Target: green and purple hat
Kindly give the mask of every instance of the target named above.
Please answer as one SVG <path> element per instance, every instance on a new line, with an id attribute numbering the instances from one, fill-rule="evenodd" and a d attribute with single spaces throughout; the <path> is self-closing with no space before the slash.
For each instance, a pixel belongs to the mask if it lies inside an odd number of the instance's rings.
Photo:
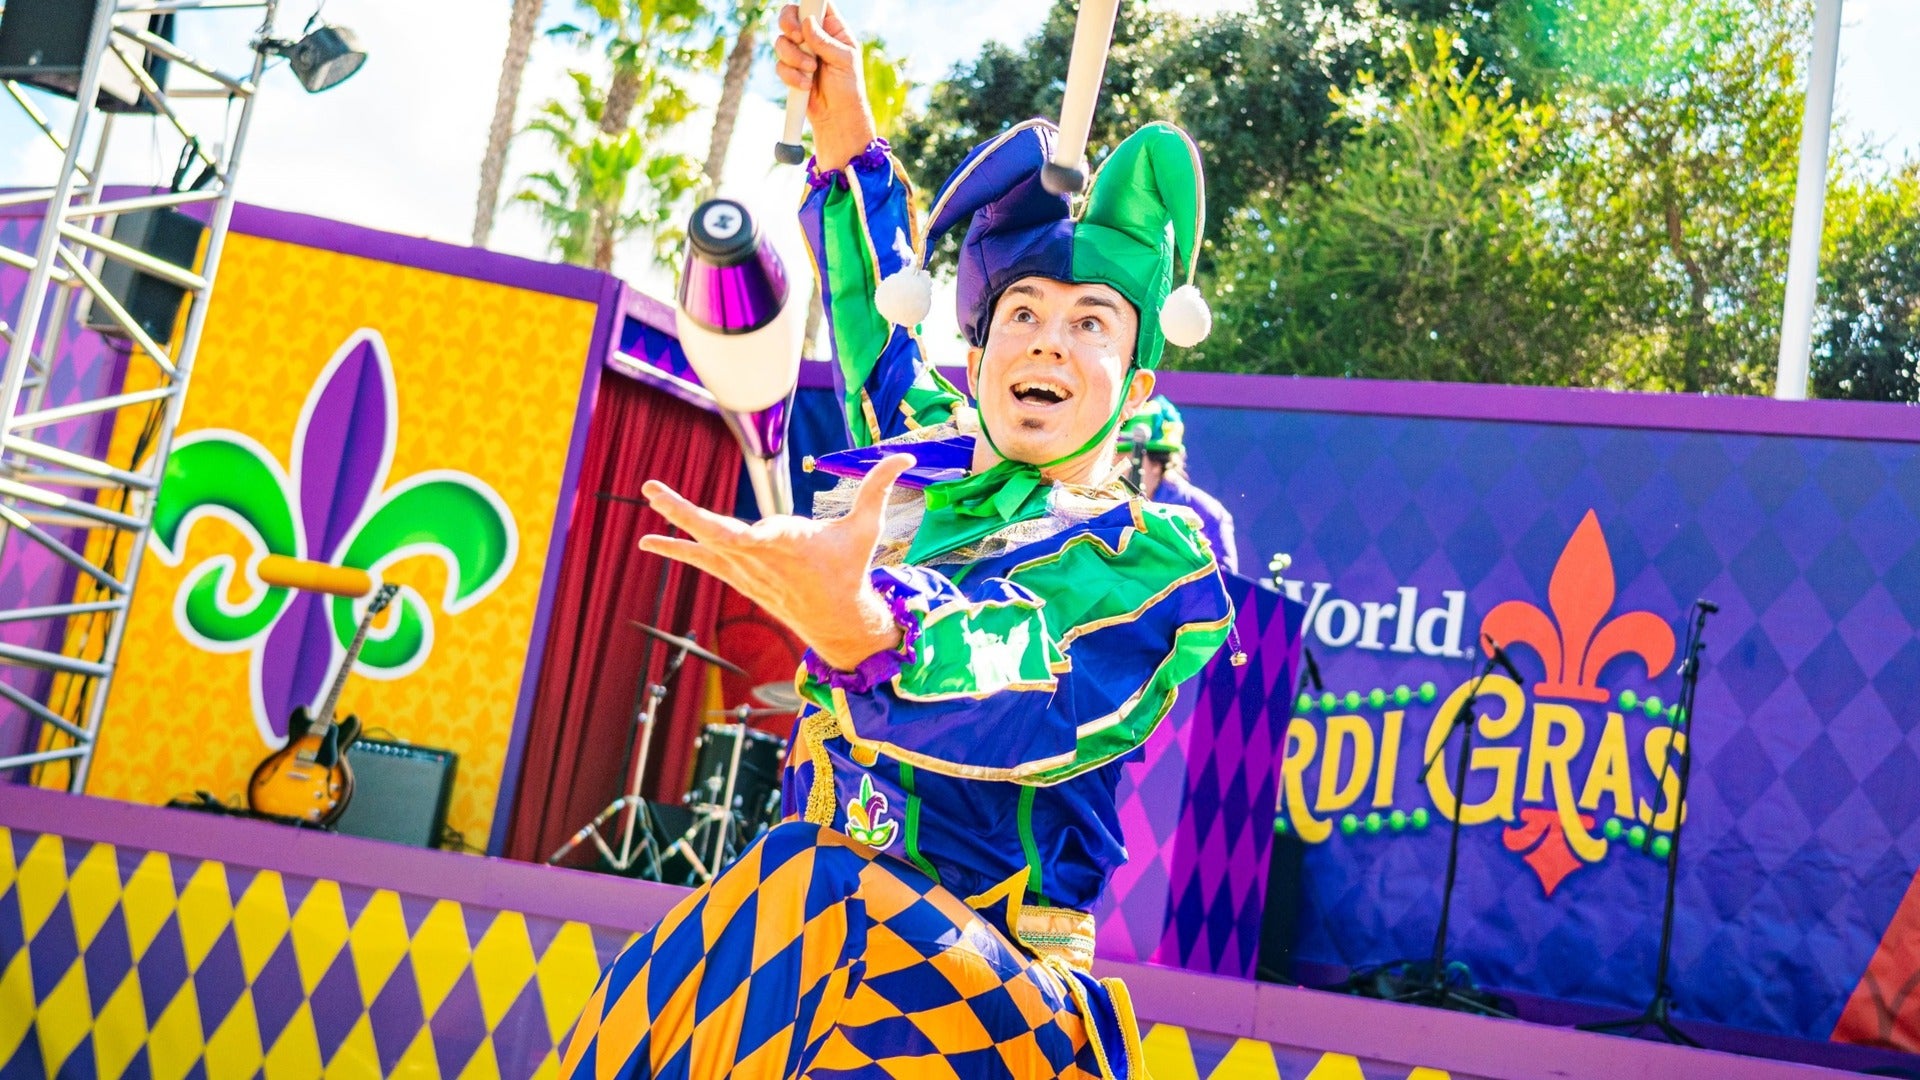
<path id="1" fill-rule="evenodd" d="M 931 278 L 925 267 L 932 249 L 947 232 L 967 222 L 957 273 L 958 322 L 971 346 L 984 346 L 995 303 L 1006 288 L 1024 277 L 1037 276 L 1070 283 L 1099 283 L 1114 288 L 1137 309 L 1140 325 L 1134 361 L 1142 369 L 1155 369 L 1167 343 L 1186 348 L 1199 344 L 1211 329 L 1211 313 L 1193 282 L 1205 212 L 1203 172 L 1198 150 L 1183 130 L 1164 122 L 1149 123 L 1121 142 L 1098 168 L 1077 218 L 1070 198 L 1046 191 L 1040 175 L 1054 148 L 1056 130 L 1050 122 L 1037 119 L 1023 122 L 974 149 L 941 188 L 909 265 L 880 283 L 874 299 L 881 314 L 897 325 L 912 326 L 922 321 L 931 307 Z"/>
<path id="2" fill-rule="evenodd" d="M 1172 454 L 1184 451 L 1184 423 L 1178 408 L 1165 395 L 1156 395 L 1120 427 L 1115 449 L 1120 454 L 1130 454 L 1137 450 Z"/>

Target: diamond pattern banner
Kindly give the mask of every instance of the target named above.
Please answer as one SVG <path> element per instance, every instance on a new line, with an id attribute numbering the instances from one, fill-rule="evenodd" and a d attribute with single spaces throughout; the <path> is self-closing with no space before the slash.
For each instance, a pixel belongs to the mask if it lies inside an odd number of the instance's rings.
<path id="1" fill-rule="evenodd" d="M 1235 514 L 1243 567 L 1289 553 L 1282 577 L 1310 608 L 1304 637 L 1329 685 L 1290 727 L 1285 823 L 1308 841 L 1298 959 L 1342 969 L 1424 955 L 1432 943 L 1452 808 L 1450 768 L 1433 783 L 1416 779 L 1449 696 L 1479 670 L 1481 630 L 1499 629 L 1522 676 L 1505 706 L 1483 698 L 1470 776 L 1451 952 L 1486 983 L 1539 995 L 1637 1010 L 1650 994 L 1671 818 L 1665 761 L 1697 738 L 1680 864 L 1673 983 L 1683 1017 L 1826 1040 L 1877 955 L 1876 986 L 1891 995 L 1920 974 L 1920 952 L 1891 927 L 1920 863 L 1920 445 L 1913 442 L 1592 426 L 1184 406 L 1192 476 Z M 1695 718 L 1679 727 L 1677 645 L 1696 597 L 1712 600 Z M 1840 1037 L 1920 1047 L 1920 1009 L 1887 998 L 1877 1015 L 1846 1026 Z"/>
<path id="2" fill-rule="evenodd" d="M 0 828 L 0 1076 L 210 1078 L 417 1075 L 509 1079 L 555 1075 L 560 1047 L 606 962 L 631 936 L 590 925 L 204 860 Z"/>
<path id="3" fill-rule="evenodd" d="M 111 347 L 107 338 L 82 326 L 76 312 L 70 308 L 63 328 L 61 346 L 40 406 L 57 406 L 114 391 L 124 377 L 126 356 Z M 40 545 L 17 538 L 0 546 L 0 595 L 35 604 L 56 604 L 72 599 L 76 571 Z M 69 451 L 96 455 L 104 450 L 112 425 L 97 415 L 38 428 L 34 437 Z M 57 619 L 0 625 L 0 643 L 58 652 L 65 626 Z M 39 725 L 10 702 L 0 701 L 0 757 L 30 750 Z M 34 217 L 0 215 L 0 244 L 17 251 L 32 251 L 39 231 L 38 209 L 15 207 L 12 214 L 33 213 Z M 20 306 L 29 272 L 12 266 L 0 266 L 0 318 L 12 318 Z M 39 699 L 44 693 L 48 672 L 10 666 L 0 670 L 1 679 Z M 85 534 L 73 529 L 53 529 L 54 535 L 74 548 L 84 548 Z M 29 399 L 23 394 L 20 410 L 25 411 Z"/>
<path id="4" fill-rule="evenodd" d="M 502 1079 L 558 1076 L 559 1052 L 604 963 L 633 937 L 625 931 L 335 881 L 0 827 L 0 1076 L 159 1080 L 413 1076 Z M 1275 1045 L 1162 1023 L 1146 1023 L 1143 1044 L 1150 1072 L 1162 1080 L 1449 1080 L 1437 1069 Z M 177 823 L 174 813 L 155 809 L 154 823 Z"/>
<path id="5" fill-rule="evenodd" d="M 1128 862 L 1115 873 L 1097 915 L 1099 955 L 1251 979 L 1256 971 L 1272 834 L 1264 808 L 1273 805 L 1298 658 L 1301 605 L 1239 578 L 1228 583 L 1237 611 L 1237 647 L 1246 653 L 1245 665 L 1232 664 L 1233 642 L 1182 692 L 1181 700 L 1122 774 L 1117 790 L 1118 809 L 1128 847 Z"/>

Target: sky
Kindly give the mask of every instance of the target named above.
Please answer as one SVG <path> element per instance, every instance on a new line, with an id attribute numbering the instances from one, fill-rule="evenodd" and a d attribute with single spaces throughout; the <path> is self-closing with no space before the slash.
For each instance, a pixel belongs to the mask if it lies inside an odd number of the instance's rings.
<path id="1" fill-rule="evenodd" d="M 324 19 L 354 29 L 370 59 L 350 81 L 321 94 L 307 95 L 285 69 L 268 73 L 236 182 L 241 200 L 464 245 L 470 240 L 478 178 L 507 30 L 508 0 L 325 0 Z M 1846 0 L 1835 108 L 1848 133 L 1880 144 L 1892 159 L 1920 153 L 1920 6 L 1920 0 Z M 917 82 L 933 82 L 991 40 L 1018 42 L 1036 30 L 1050 5 L 1044 0 L 838 0 L 845 17 L 858 31 L 884 38 Z M 742 114 L 728 161 L 726 190 L 761 211 L 767 234 L 793 266 L 806 266 L 789 211 L 800 191 L 799 172 L 770 163 L 781 115 L 769 73 L 761 72 Z M 47 184 L 58 167 L 58 152 L 0 96 L 0 186 Z M 232 70 L 243 68 L 258 13 L 183 14 L 178 35 L 183 48 Z M 106 174 L 111 183 L 164 183 L 172 172 L 173 154 L 143 120 L 121 123 Z M 566 95 L 568 67 L 593 68 L 591 57 L 544 38 L 536 43 L 520 98 L 521 123 L 544 99 Z M 509 204 L 500 211 L 490 247 L 531 258 L 549 258 L 542 232 L 529 210 Z M 620 249 L 615 271 L 641 287 L 664 296 L 671 290 L 671 275 L 652 264 L 645 244 L 635 241 Z M 537 143 L 517 141 L 508 161 L 509 182 L 546 164 Z M 283 0 L 278 32 L 294 37 L 317 0 Z M 950 296 L 937 298 L 927 340 L 955 339 Z M 699 116 L 687 127 L 684 149 L 704 159 L 709 121 Z M 1161 0 L 1199 13 L 1229 7 L 1237 0 Z M 569 0 L 546 0 L 548 25 L 571 14 Z M 694 88 L 707 107 L 718 94 L 717 80 Z"/>

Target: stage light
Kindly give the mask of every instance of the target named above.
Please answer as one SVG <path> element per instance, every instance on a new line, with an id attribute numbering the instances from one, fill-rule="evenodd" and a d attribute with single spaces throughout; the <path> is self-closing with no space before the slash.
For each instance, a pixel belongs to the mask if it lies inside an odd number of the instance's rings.
<path id="1" fill-rule="evenodd" d="M 297 42 L 286 39 L 266 39 L 258 45 L 263 50 L 286 57 L 293 73 L 308 92 L 317 93 L 332 88 L 355 74 L 365 62 L 368 55 L 360 49 L 356 34 L 344 27 L 323 24 L 309 30 Z"/>

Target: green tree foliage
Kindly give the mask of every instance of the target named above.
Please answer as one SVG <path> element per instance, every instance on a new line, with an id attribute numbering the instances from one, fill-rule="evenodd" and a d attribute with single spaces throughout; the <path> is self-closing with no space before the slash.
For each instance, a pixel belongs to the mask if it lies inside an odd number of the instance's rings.
<path id="1" fill-rule="evenodd" d="M 1306 374 L 1561 383 L 1570 375 L 1565 358 L 1581 353 L 1592 328 L 1565 315 L 1576 297 L 1550 252 L 1549 227 L 1535 212 L 1540 189 L 1549 174 L 1548 142 L 1555 117 L 1550 107 L 1517 102 L 1508 86 L 1487 84 L 1478 63 L 1464 69 L 1454 33 L 1437 28 L 1399 51 L 1398 94 L 1385 97 L 1378 81 L 1363 76 L 1353 94 L 1336 93 L 1335 99 L 1354 128 L 1331 171 L 1274 197 L 1257 196 L 1236 215 L 1223 239 L 1214 282 L 1215 334 L 1184 362 L 1200 367 Z"/>
<path id="2" fill-rule="evenodd" d="M 1288 180 L 1340 136 L 1330 92 L 1345 84 L 1362 54 L 1355 3 L 1306 0 L 1258 0 L 1246 11 L 1200 21 L 1133 0 L 1122 3 L 1088 147 L 1093 162 L 1147 119 L 1176 118 L 1193 136 L 1208 164 L 1208 231 L 1217 229 L 1249 193 Z M 908 128 L 902 140 L 911 174 L 932 185 L 951 173 L 973 146 L 1021 119 L 1059 116 L 1077 5 L 1058 0 L 1038 35 L 1018 47 L 993 43 L 932 90 L 927 112 Z"/>
<path id="3" fill-rule="evenodd" d="M 698 167 L 688 155 L 661 149 L 664 138 L 693 114 L 695 107 L 683 84 L 688 75 L 715 69 L 724 54 L 728 37 L 713 32 L 714 21 L 703 0 L 578 0 L 582 11 L 591 16 L 590 25 L 562 24 L 547 32 L 558 39 L 603 52 L 611 68 L 604 90 L 586 72 L 570 71 L 575 87 L 574 99 L 547 101 L 528 130 L 547 136 L 561 166 L 528 176 L 515 199 L 533 206 L 550 233 L 554 251 L 567 261 L 611 270 L 616 243 L 638 232 L 653 236 L 656 258 L 665 262 L 680 240 L 676 214 L 699 183 Z"/>
<path id="4" fill-rule="evenodd" d="M 1181 366 L 1232 370 L 1581 385 L 1693 392 L 1770 393 L 1777 355 L 1811 6 L 1806 0 L 1262 0 L 1205 21 L 1172 14 L 1178 5 L 1125 5 L 1092 142 L 1096 155 L 1145 118 L 1170 118 L 1194 133 L 1209 163 L 1209 239 L 1201 267 L 1217 316 L 1214 336 L 1199 349 L 1171 357 Z M 1820 393 L 1913 399 L 1920 342 L 1920 195 L 1910 168 L 1893 179 L 1856 169 L 1836 182 L 1829 219 L 1814 386 Z M 1072 30 L 1072 5 L 1061 2 L 1025 49 L 991 47 L 932 90 L 930 108 L 904 139 L 917 178 L 937 181 L 972 145 L 1018 119 L 1057 112 Z"/>
<path id="5" fill-rule="evenodd" d="M 547 230 L 554 253 L 567 262 L 610 271 L 615 244 L 629 236 L 649 231 L 656 239 L 657 258 L 675 247 L 674 212 L 699 182 L 698 168 L 688 155 L 650 149 L 647 133 L 631 128 L 611 134 L 601 129 L 606 100 L 589 74 L 570 72 L 577 93 L 573 101 L 548 100 L 527 129 L 546 137 L 560 165 L 528 175 L 514 199 L 533 208 Z M 663 119 L 673 113 L 656 104 L 648 114 Z"/>
<path id="6" fill-rule="evenodd" d="M 1888 179 L 1877 183 L 1844 176 L 1830 191 L 1820 289 L 1820 318 L 1812 361 L 1812 385 L 1818 397 L 1920 402 L 1920 165 L 1909 164 Z"/>

